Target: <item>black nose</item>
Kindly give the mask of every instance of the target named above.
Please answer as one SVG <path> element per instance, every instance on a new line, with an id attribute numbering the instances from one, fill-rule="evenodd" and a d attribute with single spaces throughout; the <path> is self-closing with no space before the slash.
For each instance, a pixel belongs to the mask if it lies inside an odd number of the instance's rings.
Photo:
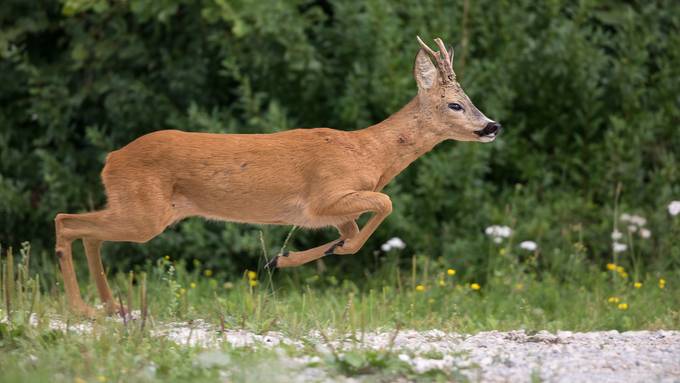
<path id="1" fill-rule="evenodd" d="M 483 135 L 488 135 L 497 133 L 501 130 L 501 126 L 502 125 L 497 122 L 489 122 L 485 127 L 483 130 Z"/>

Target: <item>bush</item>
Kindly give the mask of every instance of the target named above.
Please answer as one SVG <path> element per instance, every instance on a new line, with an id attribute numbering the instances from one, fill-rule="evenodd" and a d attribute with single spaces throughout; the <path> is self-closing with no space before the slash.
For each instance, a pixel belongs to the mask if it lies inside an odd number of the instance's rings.
<path id="1" fill-rule="evenodd" d="M 621 210 L 648 215 L 653 237 L 641 250 L 650 260 L 678 264 L 680 253 L 671 247 L 673 233 L 665 205 L 680 194 L 678 123 L 680 119 L 680 5 L 677 1 L 580 2 L 561 0 L 541 2 L 456 1 L 452 3 L 375 0 L 367 2 L 287 1 L 128 1 L 78 0 L 30 2 L 7 0 L 0 5 L 0 83 L 0 243 L 15 244 L 31 239 L 35 247 L 52 250 L 55 213 L 94 210 L 105 203 L 98 178 L 106 153 L 146 133 L 163 128 L 230 133 L 272 132 L 296 127 L 327 126 L 352 130 L 374 124 L 397 110 L 416 93 L 410 67 L 418 47 L 414 36 L 439 37 L 456 44 L 455 66 L 464 88 L 480 109 L 507 127 L 501 139 L 493 144 L 445 143 L 411 166 L 387 188 L 396 210 L 362 251 L 368 255 L 392 234 L 406 239 L 409 252 L 441 256 L 455 265 L 483 266 L 489 240 L 482 235 L 484 227 L 494 223 L 513 225 L 517 237 L 538 240 L 546 254 L 577 242 L 588 248 L 588 258 L 600 262 L 610 257 L 610 235 L 614 218 Z M 260 255 L 257 227 L 216 223 L 193 219 L 182 222 L 145 246 L 119 245 L 108 247 L 122 268 L 148 254 L 202 259 L 213 267 L 231 271 L 253 266 Z M 297 232 L 293 246 L 301 249 L 336 237 L 333 231 Z M 359 271 L 373 261 L 371 257 L 331 257 L 325 262 Z M 265 228 L 269 247 L 279 246 L 288 228 Z"/>

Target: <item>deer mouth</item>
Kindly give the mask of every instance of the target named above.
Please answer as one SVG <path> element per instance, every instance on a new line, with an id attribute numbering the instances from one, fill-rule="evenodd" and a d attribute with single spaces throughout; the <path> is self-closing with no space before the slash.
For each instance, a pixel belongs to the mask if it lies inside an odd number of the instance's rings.
<path id="1" fill-rule="evenodd" d="M 493 141 L 500 132 L 501 128 L 500 124 L 496 122 L 489 122 L 483 129 L 477 130 L 473 132 L 479 137 L 480 142 L 489 142 Z"/>

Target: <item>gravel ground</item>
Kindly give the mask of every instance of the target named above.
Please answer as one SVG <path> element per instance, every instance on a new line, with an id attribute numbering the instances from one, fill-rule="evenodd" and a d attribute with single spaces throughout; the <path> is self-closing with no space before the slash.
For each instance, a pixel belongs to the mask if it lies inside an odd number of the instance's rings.
<path id="1" fill-rule="evenodd" d="M 331 350 L 347 350 L 353 348 L 390 349 L 396 353 L 401 360 L 411 364 L 414 370 L 422 373 L 432 369 L 457 370 L 472 381 L 495 382 L 529 382 L 533 379 L 550 382 L 680 382 L 680 331 L 635 331 L 622 333 L 615 331 L 578 333 L 563 331 L 555 333 L 546 332 L 530 333 L 523 331 L 500 332 L 496 331 L 484 332 L 471 335 L 444 332 L 437 330 L 422 331 L 402 330 L 395 337 L 393 332 L 371 332 L 356 336 L 344 341 L 332 340 L 328 346 L 319 333 L 310 333 L 305 339 L 318 345 L 317 350 L 322 354 Z M 227 332 L 218 336 L 205 324 L 199 323 L 190 328 L 183 324 L 170 324 L 156 335 L 167 336 L 179 343 L 199 344 L 208 347 L 217 345 L 221 342 L 228 342 L 236 347 L 259 345 L 270 347 L 284 344 L 301 347 L 303 342 L 290 339 L 276 332 L 259 335 L 241 330 Z M 319 362 L 318 358 L 298 358 L 297 362 Z M 331 334 L 330 339 L 339 338 Z"/>
<path id="2" fill-rule="evenodd" d="M 433 369 L 463 374 L 473 382 L 528 382 L 536 380 L 547 382 L 680 382 L 680 331 L 634 331 L 621 333 L 616 331 L 578 333 L 565 331 L 529 333 L 522 330 L 506 332 L 490 331 L 470 335 L 430 330 L 426 331 L 404 330 L 396 332 L 369 332 L 352 336 L 341 336 L 330 331 L 324 336 L 318 332 L 313 332 L 301 339 L 291 339 L 278 332 L 258 334 L 244 330 L 228 330 L 221 332 L 206 322 L 196 321 L 189 323 L 169 323 L 156 326 L 152 335 L 166 337 L 179 344 L 205 347 L 207 351 L 198 357 L 198 363 L 220 363 L 226 357 L 217 350 L 225 342 L 234 347 L 263 347 L 279 349 L 283 346 L 302 351 L 304 343 L 316 345 L 318 355 L 292 357 L 282 350 L 277 353 L 279 360 L 268 362 L 267 370 L 277 365 L 286 370 L 289 381 L 363 381 L 371 378 L 339 378 L 323 368 L 323 359 L 319 357 L 334 350 L 340 354 L 353 349 L 391 350 L 402 361 L 410 364 L 415 372 L 424 373 Z M 91 331 L 91 323 L 69 325 L 69 330 L 79 332 Z M 56 329 L 66 329 L 66 324 L 54 318 L 49 325 Z M 261 381 L 256 375 L 246 380 Z"/>

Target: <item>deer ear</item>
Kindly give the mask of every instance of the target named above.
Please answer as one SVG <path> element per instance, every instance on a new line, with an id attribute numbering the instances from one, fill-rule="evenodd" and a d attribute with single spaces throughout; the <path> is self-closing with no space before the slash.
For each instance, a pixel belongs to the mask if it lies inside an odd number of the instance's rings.
<path id="1" fill-rule="evenodd" d="M 438 71 L 425 50 L 421 48 L 416 57 L 414 65 L 414 74 L 419 90 L 428 90 L 438 81 Z"/>

